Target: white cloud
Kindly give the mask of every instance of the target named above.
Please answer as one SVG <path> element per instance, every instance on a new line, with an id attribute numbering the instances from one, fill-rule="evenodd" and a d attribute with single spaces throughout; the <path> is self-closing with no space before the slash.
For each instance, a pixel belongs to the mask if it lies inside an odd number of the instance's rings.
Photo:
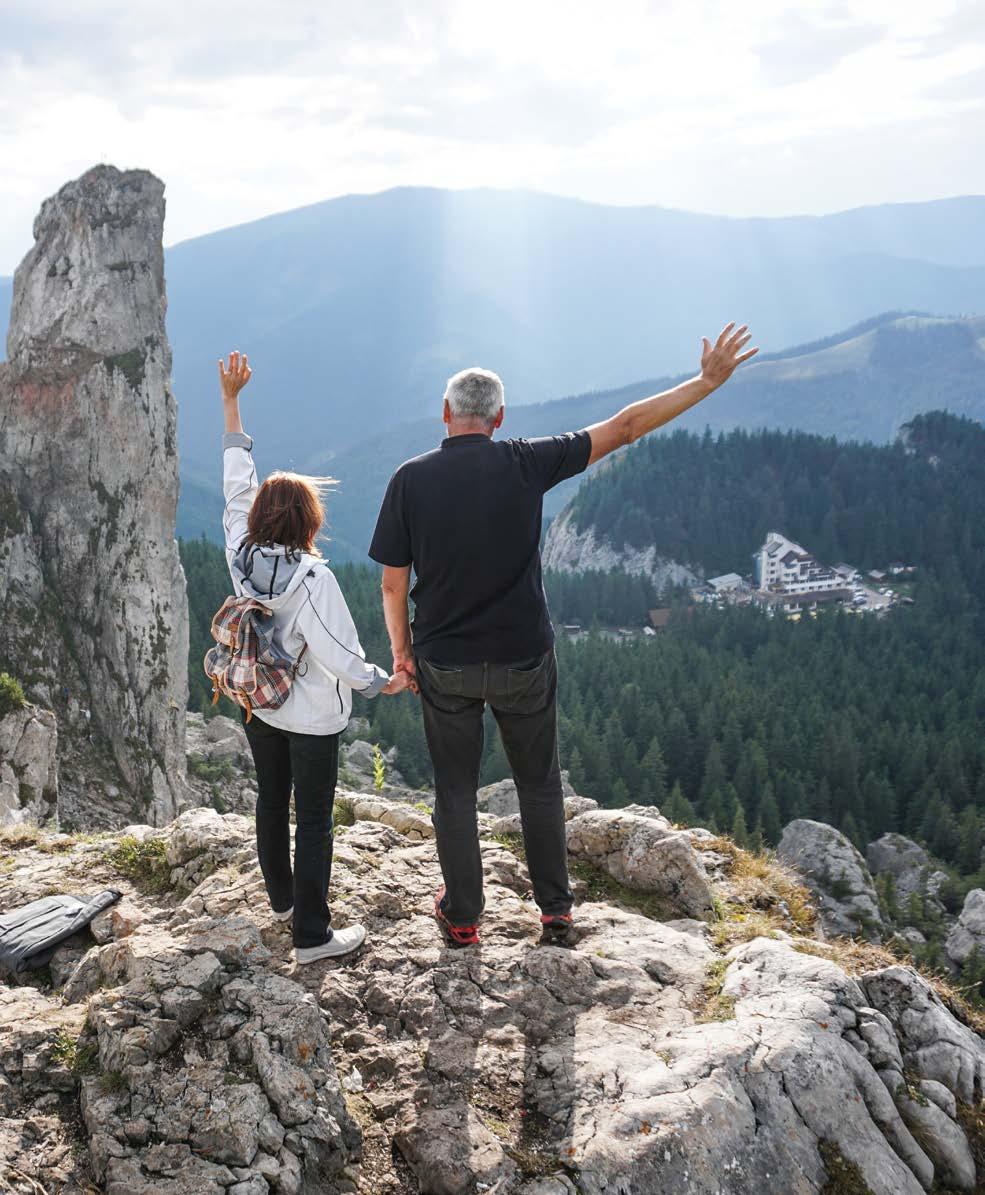
<path id="1" fill-rule="evenodd" d="M 985 104 L 985 25 L 978 2 L 955 0 L 931 8 L 914 0 L 870 0 L 861 19 L 856 5 L 768 0 L 742 8 L 714 0 L 623 0 L 604 6 L 596 0 L 500 0 L 494 5 L 389 0 L 361 6 L 305 2 L 179 0 L 166 8 L 143 0 L 5 0 L 0 10 L 0 160 L 5 161 L 0 272 L 9 271 L 29 245 L 31 220 L 42 198 L 96 161 L 151 168 L 168 183 L 168 241 L 335 195 L 405 184 L 530 187 L 616 203 L 653 203 L 738 214 L 831 210 L 863 203 L 985 191 L 982 108 Z"/>

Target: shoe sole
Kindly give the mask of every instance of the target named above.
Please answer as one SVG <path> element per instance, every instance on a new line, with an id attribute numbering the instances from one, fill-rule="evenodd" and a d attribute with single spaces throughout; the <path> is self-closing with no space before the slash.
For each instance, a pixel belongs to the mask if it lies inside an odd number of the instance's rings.
<path id="1" fill-rule="evenodd" d="M 293 916 L 293 905 L 291 908 L 283 912 L 272 911 L 274 919 L 282 923 L 290 920 Z"/>

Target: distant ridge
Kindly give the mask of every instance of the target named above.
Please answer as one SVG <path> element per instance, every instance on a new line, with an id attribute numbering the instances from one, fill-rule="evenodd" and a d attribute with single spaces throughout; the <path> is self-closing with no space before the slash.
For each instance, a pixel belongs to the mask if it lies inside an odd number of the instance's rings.
<path id="1" fill-rule="evenodd" d="M 840 439 L 889 443 L 905 421 L 935 407 L 982 421 L 985 416 L 985 317 L 950 319 L 887 312 L 825 339 L 821 348 L 811 343 L 749 363 L 727 386 L 677 421 L 672 427 L 726 431 L 736 428 L 797 429 Z M 393 469 L 404 460 L 434 446 L 442 436 L 437 396 L 431 418 L 387 426 L 360 444 L 310 460 L 313 469 L 339 477 L 341 485 L 330 501 L 333 557 L 363 559 L 383 489 Z M 609 391 L 595 391 L 542 403 L 519 406 L 508 405 L 503 435 L 542 435 L 580 428 L 606 417 L 623 405 L 672 385 L 678 377 L 651 378 Z M 209 475 L 202 484 L 185 482 L 178 523 L 184 534 L 215 534 L 219 516 L 218 481 Z M 577 480 L 550 492 L 545 510 L 556 513 L 579 485 Z"/>
<path id="2" fill-rule="evenodd" d="M 168 252 L 169 330 L 174 349 L 181 449 L 187 465 L 211 468 L 220 412 L 202 397 L 212 386 L 213 363 L 222 346 L 247 348 L 257 365 L 251 414 L 260 449 L 281 465 L 310 468 L 309 453 L 354 445 L 381 426 L 426 414 L 449 373 L 472 363 L 488 364 L 504 376 L 512 406 L 547 400 L 558 394 L 611 389 L 626 378 L 688 369 L 699 337 L 732 317 L 749 320 L 765 353 L 790 344 L 807 344 L 887 310 L 959 314 L 985 310 L 985 198 L 859 209 L 832 216 L 736 219 L 651 207 L 610 207 L 528 192 L 403 188 L 372 195 L 342 197 L 178 244 Z"/>

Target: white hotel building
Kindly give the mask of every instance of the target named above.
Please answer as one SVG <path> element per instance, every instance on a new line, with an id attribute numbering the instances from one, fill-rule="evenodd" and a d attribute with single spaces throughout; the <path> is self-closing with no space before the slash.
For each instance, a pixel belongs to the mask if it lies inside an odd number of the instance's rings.
<path id="1" fill-rule="evenodd" d="M 846 580 L 835 571 L 821 564 L 801 546 L 772 530 L 754 557 L 754 582 L 759 592 L 780 595 L 795 595 L 799 597 L 829 600 L 846 596 Z"/>

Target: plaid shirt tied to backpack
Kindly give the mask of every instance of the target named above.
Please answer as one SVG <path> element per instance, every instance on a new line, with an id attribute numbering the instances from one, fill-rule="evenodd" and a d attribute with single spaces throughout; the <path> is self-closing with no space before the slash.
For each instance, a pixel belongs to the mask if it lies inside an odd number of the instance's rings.
<path id="1" fill-rule="evenodd" d="M 277 709 L 285 703 L 307 648 L 306 643 L 295 660 L 281 655 L 274 646 L 272 636 L 272 614 L 262 603 L 252 598 L 229 596 L 213 618 L 211 632 L 217 644 L 206 653 L 203 669 L 212 682 L 214 705 L 223 694 L 245 710 L 248 723 L 254 710 Z"/>

